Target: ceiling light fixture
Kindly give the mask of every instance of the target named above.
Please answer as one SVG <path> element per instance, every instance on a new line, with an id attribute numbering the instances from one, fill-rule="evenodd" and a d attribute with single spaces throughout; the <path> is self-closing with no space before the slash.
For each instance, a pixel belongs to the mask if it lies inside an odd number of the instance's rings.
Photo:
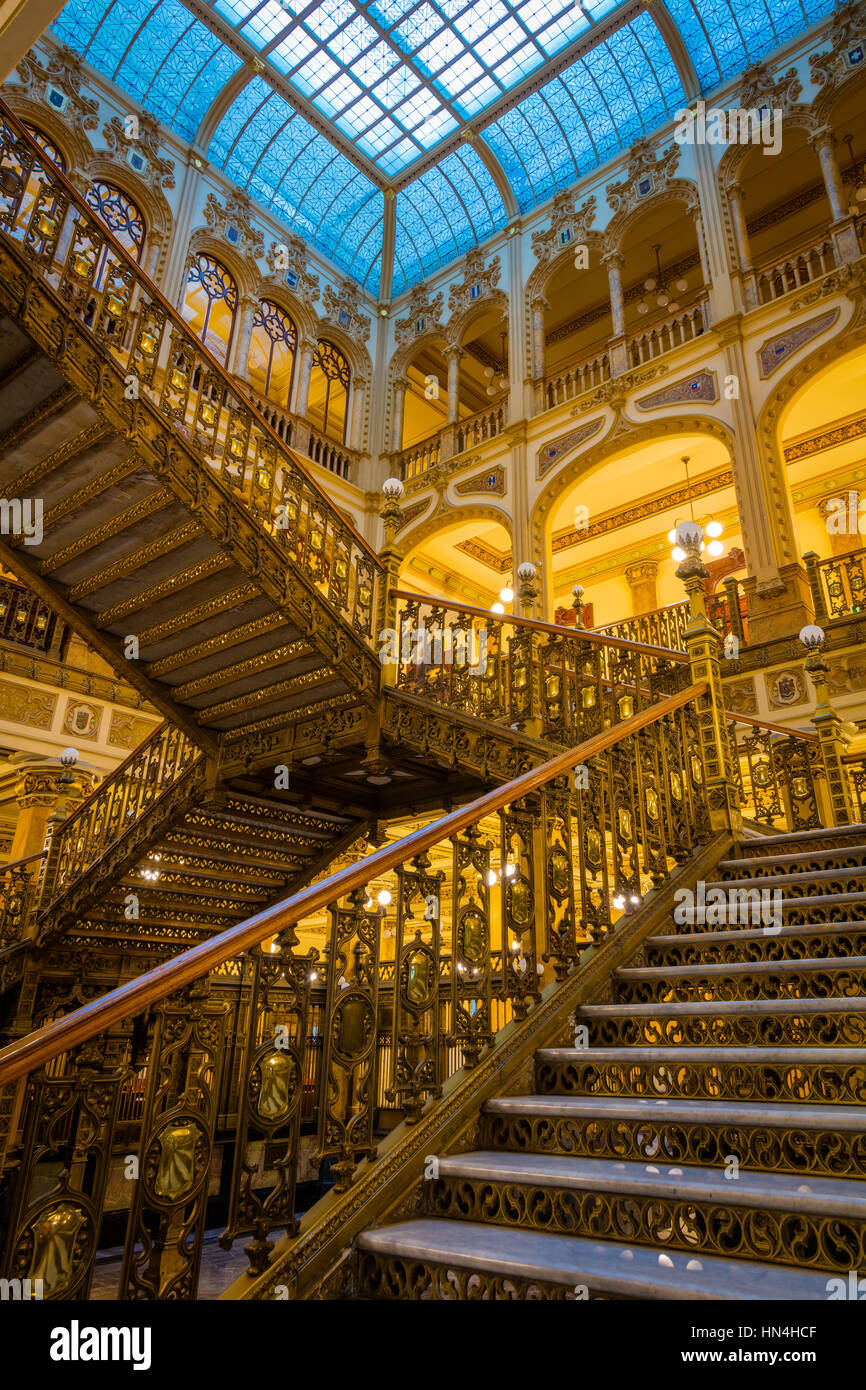
<path id="1" fill-rule="evenodd" d="M 654 294 L 656 305 L 672 314 L 679 310 L 680 304 L 673 296 L 673 291 L 682 294 L 687 290 L 688 284 L 684 278 L 678 278 L 672 287 L 666 281 L 660 266 L 660 258 L 661 244 L 656 244 L 652 247 L 656 261 L 656 274 L 645 279 L 643 287 L 645 295 Z M 636 305 L 638 314 L 644 315 L 649 312 L 650 306 L 645 297 Z"/>
<path id="2" fill-rule="evenodd" d="M 486 392 L 488 396 L 494 396 L 508 389 L 509 385 L 508 368 L 508 358 L 506 346 L 507 332 L 503 330 L 500 334 L 501 342 L 501 354 L 500 361 L 493 367 L 489 366 L 484 368 L 484 375 L 488 381 Z"/>
<path id="3" fill-rule="evenodd" d="M 722 523 L 712 517 L 703 528 L 703 533 L 710 538 L 709 543 L 701 542 L 701 552 L 706 548 L 708 554 L 716 558 L 724 554 L 726 548 L 720 538 L 724 529 Z M 677 543 L 677 531 L 681 523 L 679 518 L 667 535 L 668 543 L 672 546 L 671 559 L 678 564 L 686 558 L 685 550 Z M 690 494 L 689 464 L 690 456 L 682 456 L 681 460 L 685 468 L 686 482 L 686 493 L 688 497 L 691 520 L 695 522 L 693 499 Z"/>

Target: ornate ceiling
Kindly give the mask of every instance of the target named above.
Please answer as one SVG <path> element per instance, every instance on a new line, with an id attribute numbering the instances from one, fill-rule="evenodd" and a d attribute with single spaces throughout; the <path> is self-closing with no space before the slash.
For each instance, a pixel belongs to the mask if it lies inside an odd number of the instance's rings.
<path id="1" fill-rule="evenodd" d="M 504 226 L 509 217 L 538 205 L 664 122 L 690 96 L 709 92 L 829 12 L 833 0 L 664 0 L 627 4 L 604 0 L 312 0 L 83 0 L 70 0 L 54 25 L 54 35 L 180 135 L 198 146 L 215 166 L 374 294 L 397 295 Z"/>

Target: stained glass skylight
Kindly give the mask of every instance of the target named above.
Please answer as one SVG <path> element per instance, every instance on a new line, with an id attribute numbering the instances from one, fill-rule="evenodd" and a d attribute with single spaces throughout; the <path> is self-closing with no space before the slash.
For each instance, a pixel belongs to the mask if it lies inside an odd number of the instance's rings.
<path id="1" fill-rule="evenodd" d="M 731 78 L 832 11 L 835 0 L 666 0 L 667 7 L 683 38 L 703 89 L 708 90 Z"/>
<path id="2" fill-rule="evenodd" d="M 305 6 L 301 0 L 211 0 L 211 8 L 261 54 L 288 82 L 387 176 L 393 177 L 494 102 L 615 8 L 619 0 L 434 0 L 318 0 Z"/>

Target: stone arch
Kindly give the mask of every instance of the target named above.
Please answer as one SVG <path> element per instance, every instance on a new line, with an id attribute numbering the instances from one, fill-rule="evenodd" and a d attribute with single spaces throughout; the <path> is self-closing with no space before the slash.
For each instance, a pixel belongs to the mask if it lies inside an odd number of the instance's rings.
<path id="1" fill-rule="evenodd" d="M 442 530 L 459 522 L 473 520 L 488 520 L 500 525 L 513 537 L 512 517 L 505 509 L 485 503 L 465 505 L 462 500 L 458 508 L 441 496 L 433 511 L 408 528 L 405 533 L 398 533 L 398 546 L 404 560 L 421 544 Z"/>
<path id="2" fill-rule="evenodd" d="M 346 359 L 349 364 L 353 380 L 356 376 L 368 380 L 372 371 L 372 363 L 368 350 L 346 331 L 329 319 L 313 319 L 312 336 L 318 340 L 326 339 L 334 343 Z"/>
<path id="3" fill-rule="evenodd" d="M 87 163 L 86 170 L 89 181 L 101 178 L 112 184 L 134 201 L 142 213 L 145 224 L 145 246 L 141 266 L 155 283 L 159 283 L 161 269 L 170 244 L 173 226 L 173 217 L 169 203 L 162 190 L 153 188 L 124 163 L 120 163 L 108 154 L 97 154 Z"/>
<path id="4" fill-rule="evenodd" d="M 507 320 L 509 308 L 508 297 L 504 290 L 496 288 L 450 319 L 445 327 L 445 337 L 446 347 L 457 347 L 463 344 L 472 326 L 496 307 L 500 308 L 502 318 Z"/>
<path id="5" fill-rule="evenodd" d="M 780 421 L 785 408 L 799 391 L 816 373 L 842 359 L 852 351 L 866 344 L 866 300 L 860 287 L 856 293 L 855 312 L 838 334 L 810 353 L 781 378 L 763 403 L 758 415 L 756 429 L 768 503 L 773 509 L 771 520 L 780 538 L 781 563 L 793 563 L 800 559 L 785 542 L 784 514 L 790 506 L 790 490 L 780 436 Z"/>
<path id="6" fill-rule="evenodd" d="M 811 110 L 816 129 L 831 123 L 833 109 L 839 100 L 843 99 L 861 88 L 863 81 L 862 71 L 858 67 L 846 75 L 842 80 L 834 82 L 820 89 L 813 100 Z"/>
<path id="7" fill-rule="evenodd" d="M 588 230 L 580 243 L 572 242 L 565 246 L 554 256 L 537 264 L 526 281 L 525 294 L 527 310 L 530 308 L 533 300 L 543 295 L 550 281 L 569 259 L 573 259 L 576 245 L 586 244 L 591 250 L 596 250 L 601 257 L 606 249 L 605 235 L 600 231 Z"/>
<path id="8" fill-rule="evenodd" d="M 254 297 L 259 300 L 269 300 L 291 317 L 297 328 L 299 337 L 316 337 L 318 333 L 318 323 L 315 312 L 289 290 L 280 276 L 275 274 L 261 278 L 253 291 Z"/>
<path id="9" fill-rule="evenodd" d="M 65 159 L 67 176 L 74 181 L 76 175 L 84 174 L 94 156 L 93 146 L 84 131 L 79 124 L 72 125 L 67 122 L 48 105 L 13 89 L 4 91 L 4 97 L 13 113 L 19 120 L 28 122 L 42 131 L 58 148 Z"/>
<path id="10" fill-rule="evenodd" d="M 665 187 L 628 209 L 616 213 L 606 227 L 602 240 L 606 253 L 619 252 L 625 237 L 633 225 L 645 217 L 647 213 L 672 203 L 685 202 L 687 215 L 700 214 L 700 200 L 697 185 L 689 179 L 675 178 L 669 180 Z"/>
<path id="11" fill-rule="evenodd" d="M 255 260 L 239 252 L 217 236 L 210 228 L 197 228 L 191 235 L 180 291 L 180 305 L 182 305 L 186 287 L 187 273 L 195 258 L 201 252 L 209 255 L 226 266 L 237 283 L 239 301 L 254 297 L 260 278 L 260 271 Z"/>
<path id="12" fill-rule="evenodd" d="M 750 144 L 731 144 L 723 153 L 716 172 L 716 181 L 723 219 L 728 262 L 731 269 L 739 269 L 739 257 L 730 206 L 729 185 L 737 181 L 740 173 L 755 147 Z M 783 135 L 788 130 L 801 129 L 809 135 L 820 127 L 808 105 L 798 103 L 782 116 Z"/>

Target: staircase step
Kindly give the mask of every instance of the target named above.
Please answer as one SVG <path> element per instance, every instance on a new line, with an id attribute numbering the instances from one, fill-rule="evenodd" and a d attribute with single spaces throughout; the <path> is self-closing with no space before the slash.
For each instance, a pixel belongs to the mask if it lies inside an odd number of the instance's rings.
<path id="1" fill-rule="evenodd" d="M 612 978 L 617 1003 L 686 1002 L 702 998 L 721 1002 L 793 999 L 843 997 L 849 999 L 863 997 L 866 992 L 866 955 L 844 958 L 807 958 L 796 960 L 746 962 L 727 964 L 662 965 L 619 969 Z"/>
<path id="2" fill-rule="evenodd" d="M 727 881 L 728 874 L 735 876 L 774 877 L 778 874 L 815 869 L 819 871 L 826 868 L 851 867 L 866 861 L 866 842 L 852 844 L 844 848 L 832 848 L 808 850 L 777 855 L 772 858 L 750 857 L 728 858 L 720 861 L 717 867 L 722 881 Z"/>
<path id="3" fill-rule="evenodd" d="M 803 896 L 824 896 L 824 885 L 835 884 L 837 891 L 851 892 L 866 891 L 861 885 L 866 884 L 866 865 L 827 868 L 811 871 L 799 871 L 777 874 L 772 876 L 749 873 L 736 877 L 707 881 L 706 890 L 722 888 L 726 893 L 734 890 L 775 891 L 784 887 L 801 887 L 808 889 L 815 887 L 815 893 L 809 892 Z M 788 897 L 797 897 L 796 893 Z"/>
<path id="4" fill-rule="evenodd" d="M 674 1049 L 682 1045 L 753 1046 L 759 1053 L 788 1044 L 808 1046 L 866 1047 L 866 998 L 769 999 L 585 1005 L 579 1010 L 578 1021 L 588 1023 L 593 1046 L 666 1045 Z"/>
<path id="5" fill-rule="evenodd" d="M 844 921 L 826 924 L 803 924 L 783 926 L 779 932 L 769 933 L 759 927 L 679 933 L 649 937 L 643 942 L 648 964 L 669 966 L 672 970 L 687 965 L 790 960 L 795 962 L 805 958 L 824 958 L 831 960 L 866 954 L 866 922 Z"/>
<path id="6" fill-rule="evenodd" d="M 757 857 L 768 853 L 774 858 L 781 852 L 785 854 L 787 846 L 819 847 L 821 841 L 827 841 L 826 848 L 845 848 L 851 844 L 862 843 L 866 833 L 866 824 L 858 822 L 847 826 L 825 828 L 821 827 L 799 831 L 785 831 L 774 834 L 756 834 L 744 839 L 739 846 L 740 850 L 746 852 L 747 857 Z"/>
<path id="7" fill-rule="evenodd" d="M 805 918 L 809 921 L 822 922 L 833 921 L 833 913 L 846 908 L 845 917 L 851 916 L 847 910 L 853 907 L 862 909 L 863 916 L 862 920 L 866 920 L 866 891 L 850 891 L 795 897 L 784 897 L 778 902 L 772 904 L 772 913 L 781 912 L 783 925 L 791 919 Z M 688 908 L 683 905 L 676 909 L 679 920 L 674 925 L 686 927 L 698 925 L 720 930 L 732 925 L 775 927 L 775 921 L 763 923 L 759 909 L 757 923 L 748 920 L 752 908 L 747 902 L 737 905 L 731 905 L 731 912 L 746 916 L 747 920 L 743 923 L 720 923 L 716 929 L 712 921 L 706 921 L 707 916 L 713 916 L 720 909 L 708 904 L 702 908 Z M 854 918 L 860 920 L 855 911 Z"/>
<path id="8" fill-rule="evenodd" d="M 857 1105 L 866 1104 L 866 1048 L 844 1047 L 807 1047 L 701 1046 L 685 1045 L 675 1047 L 627 1046 L 540 1050 L 536 1055 L 536 1087 L 540 1093 L 626 1096 L 665 1096 L 684 1099 L 787 1102 Z"/>
<path id="9" fill-rule="evenodd" d="M 362 1297 L 424 1299 L 433 1275 L 453 1270 L 458 1277 L 443 1297 L 466 1298 L 466 1282 L 459 1272 L 478 1275 L 488 1294 L 494 1298 L 526 1298 L 534 1284 L 547 1298 L 582 1286 L 594 1293 L 626 1298 L 656 1299 L 781 1300 L 824 1301 L 827 1297 L 827 1275 L 752 1261 L 732 1261 L 712 1256 L 682 1254 L 644 1246 L 626 1246 L 578 1238 L 457 1221 L 418 1219 L 372 1230 L 359 1237 L 359 1291 Z"/>

